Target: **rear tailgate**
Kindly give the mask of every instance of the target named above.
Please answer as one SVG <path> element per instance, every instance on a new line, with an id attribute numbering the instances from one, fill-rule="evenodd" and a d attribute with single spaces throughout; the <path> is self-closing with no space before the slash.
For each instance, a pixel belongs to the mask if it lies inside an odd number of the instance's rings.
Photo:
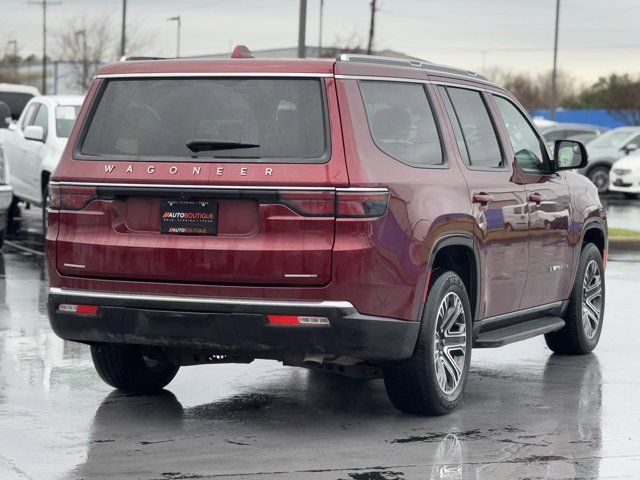
<path id="1" fill-rule="evenodd" d="M 300 286 L 328 284 L 331 280 L 331 260 L 335 231 L 335 188 L 348 185 L 333 78 L 309 78 L 300 79 L 194 79 L 110 80 L 115 87 L 103 84 L 93 90 L 96 105 L 87 116 L 72 153 L 69 147 L 63 156 L 74 156 L 61 164 L 52 187 L 52 208 L 59 207 L 56 252 L 57 269 L 62 275 L 130 280 L 223 284 Z M 178 94 L 172 102 L 165 102 L 167 96 L 190 88 L 197 81 L 198 104 Z M 226 96 L 224 104 L 203 100 L 208 89 L 220 88 Z M 184 145 L 195 140 L 213 151 L 185 151 Z M 238 143 L 230 148 L 218 149 L 220 140 Z M 177 132 L 166 133 L 166 125 L 176 124 Z M 119 102 L 126 90 L 126 103 Z M 277 82 L 289 82 L 282 88 Z"/>

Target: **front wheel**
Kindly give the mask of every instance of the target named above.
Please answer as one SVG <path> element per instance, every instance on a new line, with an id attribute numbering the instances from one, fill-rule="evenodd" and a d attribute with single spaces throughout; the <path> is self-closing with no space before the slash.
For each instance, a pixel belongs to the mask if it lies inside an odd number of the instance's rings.
<path id="1" fill-rule="evenodd" d="M 602 331 L 605 301 L 605 293 L 604 272 L 601 255 L 597 247 L 590 243 L 583 247 L 581 252 L 576 276 L 565 318 L 565 326 L 560 330 L 545 335 L 545 340 L 549 348 L 556 353 L 563 354 L 579 355 L 591 352 L 597 345 Z"/>
<path id="2" fill-rule="evenodd" d="M 146 355 L 143 350 L 135 346 L 129 346 L 91 345 L 91 354 L 95 369 L 104 382 L 115 388 L 128 392 L 142 394 L 151 394 L 160 392 L 164 387 L 170 383 L 177 373 L 179 367 Z"/>
<path id="3" fill-rule="evenodd" d="M 388 365 L 384 368 L 384 378 L 386 390 L 393 405 L 403 412 L 422 415 L 443 415 L 454 409 L 460 401 L 465 387 L 470 364 L 472 340 L 470 304 L 464 284 L 456 273 L 448 271 L 437 277 L 430 289 L 424 311 L 418 340 L 412 357 L 404 361 Z"/>
<path id="4" fill-rule="evenodd" d="M 597 189 L 599 194 L 603 194 L 608 191 L 609 183 L 609 169 L 603 166 L 595 167 L 588 172 L 587 176 L 591 182 L 595 185 Z"/>

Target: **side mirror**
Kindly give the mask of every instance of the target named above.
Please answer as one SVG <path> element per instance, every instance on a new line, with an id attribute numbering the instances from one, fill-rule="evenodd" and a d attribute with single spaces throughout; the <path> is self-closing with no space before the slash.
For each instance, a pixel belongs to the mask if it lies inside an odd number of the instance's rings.
<path id="1" fill-rule="evenodd" d="M 634 143 L 630 143 L 623 147 L 624 152 L 625 150 L 626 154 L 628 154 L 638 149 L 639 148 L 638 144 Z"/>
<path id="2" fill-rule="evenodd" d="M 44 142 L 44 131 L 42 127 L 37 125 L 29 125 L 24 130 L 24 137 L 29 140 Z"/>
<path id="3" fill-rule="evenodd" d="M 574 169 L 578 169 L 586 167 L 588 163 L 588 155 L 586 149 L 583 144 L 577 141 L 569 140 L 556 140 L 554 147 L 554 158 L 553 163 L 554 171 Z"/>

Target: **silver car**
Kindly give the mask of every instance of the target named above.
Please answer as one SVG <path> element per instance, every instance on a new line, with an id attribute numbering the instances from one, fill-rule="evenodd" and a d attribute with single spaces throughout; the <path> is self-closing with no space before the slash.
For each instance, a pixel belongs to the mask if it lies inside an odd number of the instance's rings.
<path id="1" fill-rule="evenodd" d="M 588 177 L 597 188 L 599 193 L 604 193 L 608 191 L 609 183 L 609 172 L 614 162 L 619 159 L 640 148 L 640 126 L 631 126 L 627 127 L 619 127 L 611 130 L 594 139 L 586 145 L 589 157 L 589 164 L 579 172 Z"/>

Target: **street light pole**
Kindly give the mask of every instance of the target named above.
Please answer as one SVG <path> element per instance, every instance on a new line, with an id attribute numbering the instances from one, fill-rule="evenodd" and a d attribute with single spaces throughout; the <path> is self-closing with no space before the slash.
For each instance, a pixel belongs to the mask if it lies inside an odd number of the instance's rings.
<path id="1" fill-rule="evenodd" d="M 126 47 L 125 49 L 126 43 L 126 18 L 127 0 L 123 0 L 122 15 L 121 38 L 121 47 L 120 51 L 121 57 L 125 56 Z"/>
<path id="2" fill-rule="evenodd" d="M 300 0 L 299 7 L 299 24 L 298 41 L 297 54 L 298 58 L 306 58 L 306 24 L 307 0 Z"/>
<path id="3" fill-rule="evenodd" d="M 59 5 L 63 2 L 59 1 L 43 0 L 39 0 L 37 1 L 32 1 L 28 2 L 29 4 L 42 6 L 43 12 L 43 45 L 42 68 L 42 94 L 45 95 L 47 88 L 46 82 L 47 78 L 46 70 L 47 71 L 46 41 L 46 21 L 47 5 Z"/>
<path id="4" fill-rule="evenodd" d="M 555 34 L 554 43 L 553 65 L 552 76 L 551 106 L 550 111 L 550 119 L 553 120 L 555 119 L 555 113 L 557 106 L 557 64 L 558 42 L 559 25 L 560 5 L 560 0 L 556 0 Z"/>
<path id="5" fill-rule="evenodd" d="M 167 18 L 168 21 L 176 21 L 177 23 L 177 37 L 176 56 L 178 58 L 180 58 L 180 48 L 181 26 L 181 17 L 182 16 L 178 15 L 173 17 Z"/>
<path id="6" fill-rule="evenodd" d="M 88 67 L 87 48 L 86 31 L 87 30 L 83 29 L 75 32 L 76 37 L 82 36 L 82 86 L 84 89 L 88 88 L 88 78 L 87 80 L 88 72 Z"/>
<path id="7" fill-rule="evenodd" d="M 323 14 L 323 8 L 324 0 L 320 0 L 320 4 L 319 25 L 319 29 L 318 50 L 318 58 L 322 58 L 322 46 Z"/>

